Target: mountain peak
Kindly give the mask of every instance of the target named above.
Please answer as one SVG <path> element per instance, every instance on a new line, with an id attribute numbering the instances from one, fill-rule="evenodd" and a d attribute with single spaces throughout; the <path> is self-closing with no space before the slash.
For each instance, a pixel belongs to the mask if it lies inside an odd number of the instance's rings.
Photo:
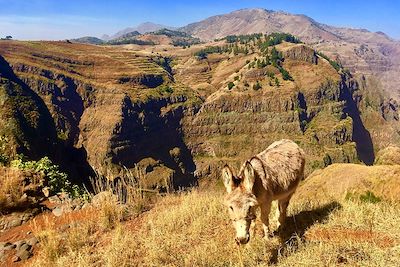
<path id="1" fill-rule="evenodd" d="M 120 38 L 120 37 L 132 32 L 138 32 L 141 34 L 157 31 L 166 28 L 166 29 L 175 30 L 176 28 L 177 27 L 168 26 L 147 21 L 140 24 L 134 27 L 129 27 L 122 30 L 116 33 L 110 37 L 108 38 L 111 39 Z"/>
<path id="2" fill-rule="evenodd" d="M 243 8 L 241 9 L 240 9 L 230 12 L 233 13 L 250 12 L 267 12 L 271 13 L 276 11 L 266 9 L 264 8 Z"/>
<path id="3" fill-rule="evenodd" d="M 335 27 L 322 24 L 303 14 L 293 14 L 282 11 L 275 11 L 262 8 L 244 8 L 229 13 L 211 17 L 201 21 L 193 23 L 179 29 L 188 33 L 195 37 L 205 40 L 211 40 L 224 37 L 228 35 L 281 32 L 288 33 L 298 37 L 303 41 L 313 43 L 323 41 L 330 41 L 349 40 L 354 39 L 354 33 L 360 38 L 366 41 L 372 38 L 388 39 L 384 34 L 371 32 L 367 30 L 359 29 L 352 29 Z"/>

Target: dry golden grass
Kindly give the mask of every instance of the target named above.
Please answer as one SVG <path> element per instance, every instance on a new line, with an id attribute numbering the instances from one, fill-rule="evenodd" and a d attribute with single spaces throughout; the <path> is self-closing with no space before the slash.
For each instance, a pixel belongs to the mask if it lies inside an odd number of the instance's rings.
<path id="1" fill-rule="evenodd" d="M 94 259 L 90 258 L 92 253 L 95 249 L 94 245 L 96 244 L 95 240 L 100 232 L 101 225 L 97 222 L 98 217 L 96 216 L 72 225 L 69 230 L 62 229 L 53 221 L 47 221 L 44 225 L 33 227 L 34 231 L 40 242 L 39 254 L 32 263 L 32 266 L 65 266 L 65 264 L 72 264 L 72 266 L 89 266 L 94 263 Z"/>
<path id="2" fill-rule="evenodd" d="M 0 211 L 6 208 L 6 207 L 19 200 L 23 194 L 22 189 L 20 186 L 21 180 L 20 172 L 16 170 L 8 169 L 10 168 L 0 167 Z"/>
<path id="3" fill-rule="evenodd" d="M 30 173 L 13 168 L 0 166 L 0 214 L 4 212 L 9 212 L 24 206 L 26 207 L 30 204 L 32 204 L 33 199 L 28 199 L 28 197 L 25 193 L 30 190 L 35 191 L 37 187 L 43 178 L 40 173 Z"/>
<path id="4" fill-rule="evenodd" d="M 400 188 L 399 184 L 400 170 L 400 165 L 382 165 L 368 166 L 357 164 L 332 164 L 324 169 L 315 171 L 302 183 L 294 196 L 298 200 L 311 198 L 322 199 L 339 198 L 343 199 L 350 194 L 362 194 L 369 191 L 389 201 L 400 202 Z"/>
<path id="5" fill-rule="evenodd" d="M 381 202 L 373 204 L 359 201 L 337 200 L 311 201 L 310 199 L 291 203 L 289 210 L 288 224 L 284 230 L 268 241 L 261 238 L 261 226 L 258 220 L 256 234 L 247 245 L 239 248 L 234 242 L 234 232 L 222 202 L 223 196 L 222 190 L 213 189 L 205 191 L 194 190 L 186 193 L 172 194 L 165 197 L 150 211 L 131 221 L 115 224 L 115 229 L 95 235 L 93 229 L 98 229 L 96 218 L 91 220 L 92 224 L 85 222 L 90 226 L 79 226 L 68 231 L 62 241 L 58 242 L 60 232 L 54 232 L 48 236 L 56 240 L 42 244 L 42 251 L 35 262 L 35 266 L 61 266 L 68 263 L 78 266 L 243 266 L 265 266 L 269 264 L 280 266 L 400 266 L 400 205 L 396 203 Z M 64 244 L 62 249 L 51 249 L 56 244 Z"/>
<path id="6" fill-rule="evenodd" d="M 375 164 L 380 165 L 400 165 L 400 147 L 394 146 L 389 146 L 379 151 L 376 156 L 375 163 Z"/>

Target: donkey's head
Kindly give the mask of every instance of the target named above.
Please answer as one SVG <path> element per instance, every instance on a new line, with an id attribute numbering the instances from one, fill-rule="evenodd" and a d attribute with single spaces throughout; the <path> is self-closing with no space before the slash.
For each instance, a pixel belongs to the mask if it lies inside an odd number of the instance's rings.
<path id="1" fill-rule="evenodd" d="M 255 207 L 257 204 L 256 198 L 252 191 L 255 179 L 255 175 L 254 170 L 250 162 L 246 162 L 238 176 L 234 175 L 230 167 L 226 165 L 222 170 L 222 178 L 228 194 L 225 199 L 225 203 L 228 207 L 230 216 L 236 231 L 236 243 L 245 244 L 249 241 L 250 237 L 249 229 L 252 221 L 256 218 L 255 213 Z"/>

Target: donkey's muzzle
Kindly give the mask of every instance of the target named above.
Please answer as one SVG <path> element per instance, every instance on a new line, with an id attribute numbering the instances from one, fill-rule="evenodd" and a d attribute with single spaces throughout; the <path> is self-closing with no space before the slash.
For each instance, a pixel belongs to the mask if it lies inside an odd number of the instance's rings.
<path id="1" fill-rule="evenodd" d="M 235 240 L 237 244 L 247 244 L 249 241 L 250 237 L 251 236 L 247 235 L 244 237 L 236 237 Z"/>

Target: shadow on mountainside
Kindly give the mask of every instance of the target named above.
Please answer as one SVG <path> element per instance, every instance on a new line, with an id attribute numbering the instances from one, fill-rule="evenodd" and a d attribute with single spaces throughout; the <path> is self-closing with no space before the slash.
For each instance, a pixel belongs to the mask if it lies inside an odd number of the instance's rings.
<path id="1" fill-rule="evenodd" d="M 54 149 L 57 137 L 57 133 L 55 125 L 50 113 L 47 108 L 42 99 L 21 80 L 16 76 L 8 62 L 4 58 L 0 56 L 0 77 L 7 79 L 6 84 L 5 93 L 9 99 L 9 111 L 16 120 L 22 132 L 20 133 L 12 129 L 13 133 L 19 141 L 18 153 L 22 153 L 30 158 L 37 159 L 46 155 Z"/>
<path id="2" fill-rule="evenodd" d="M 60 165 L 62 171 L 66 171 L 72 182 L 79 183 L 83 182 L 86 186 L 90 186 L 89 179 L 94 173 L 87 160 L 86 150 L 82 149 L 78 149 L 70 145 L 65 145 L 58 139 L 56 126 L 52 116 L 43 99 L 15 74 L 8 62 L 4 58 L 0 56 L 0 77 L 6 78 L 11 82 L 7 89 L 7 93 L 11 99 L 14 99 L 15 103 L 14 112 L 22 131 L 22 134 L 26 139 L 19 140 L 20 146 L 17 152 L 25 155 L 30 159 L 37 160 L 45 156 L 47 156 L 55 163 Z M 38 117 L 36 125 L 32 125 L 29 121 L 30 112 L 36 112 Z M 32 106 L 20 103 L 21 100 L 27 99 L 32 101 Z M 12 86 L 13 83 L 20 88 Z"/>
<path id="3" fill-rule="evenodd" d="M 366 129 L 360 116 L 360 112 L 353 98 L 349 88 L 343 80 L 342 84 L 344 88 L 341 91 L 341 100 L 344 100 L 346 103 L 345 112 L 352 118 L 353 122 L 353 130 L 352 134 L 353 140 L 356 144 L 357 155 L 359 159 L 367 165 L 373 165 L 375 160 L 374 147 L 371 136 L 368 130 Z"/>
<path id="4" fill-rule="evenodd" d="M 162 115 L 161 110 L 171 104 L 168 99 L 163 98 L 150 100 L 147 103 L 133 104 L 130 98 L 126 98 L 123 110 L 124 118 L 121 124 L 121 131 L 112 138 L 112 151 L 115 151 L 112 156 L 114 164 L 131 168 L 137 163 L 144 159 L 150 158 L 160 162 L 160 163 L 174 172 L 173 177 L 172 184 L 175 189 L 196 185 L 197 181 L 194 175 L 195 165 L 190 151 L 184 141 L 180 123 L 184 115 L 184 111 L 182 107 L 178 107 Z"/>
<path id="5" fill-rule="evenodd" d="M 296 250 L 298 246 L 299 238 L 303 241 L 305 233 L 310 227 L 316 223 L 322 223 L 326 221 L 331 213 L 336 210 L 343 208 L 338 202 L 334 201 L 325 205 L 314 209 L 302 211 L 295 215 L 290 217 L 287 217 L 285 226 L 281 229 L 279 229 L 277 233 L 281 240 L 281 245 L 277 248 L 272 251 L 272 256 L 270 260 L 270 264 L 276 264 L 278 261 L 278 255 L 287 253 L 287 249 L 290 247 L 291 251 Z"/>

